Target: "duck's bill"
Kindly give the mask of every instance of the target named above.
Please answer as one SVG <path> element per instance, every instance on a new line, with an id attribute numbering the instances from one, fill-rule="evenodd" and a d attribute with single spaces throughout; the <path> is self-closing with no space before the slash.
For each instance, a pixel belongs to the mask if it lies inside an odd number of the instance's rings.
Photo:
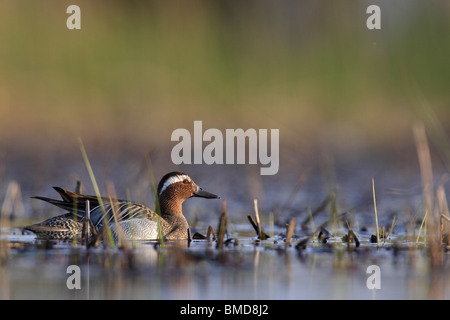
<path id="1" fill-rule="evenodd" d="M 205 191 L 200 188 L 198 188 L 198 190 L 194 192 L 194 197 L 199 197 L 213 199 L 219 199 L 220 197 L 218 195 Z"/>

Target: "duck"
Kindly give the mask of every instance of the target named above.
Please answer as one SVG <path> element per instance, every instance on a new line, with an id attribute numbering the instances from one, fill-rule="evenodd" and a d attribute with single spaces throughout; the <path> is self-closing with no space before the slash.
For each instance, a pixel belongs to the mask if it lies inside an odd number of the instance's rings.
<path id="1" fill-rule="evenodd" d="M 157 188 L 157 192 L 160 214 L 141 204 L 126 200 L 112 199 L 108 197 L 99 197 L 91 195 L 85 195 L 69 191 L 59 187 L 53 187 L 63 200 L 58 200 L 40 196 L 31 197 L 50 203 L 69 212 L 23 228 L 32 232 L 40 239 L 68 240 L 82 237 L 83 223 L 86 218 L 86 202 L 89 201 L 90 226 L 98 233 L 104 225 L 108 225 L 115 239 L 120 235 L 129 240 L 150 240 L 159 239 L 161 234 L 166 240 L 184 240 L 189 238 L 189 224 L 182 211 L 182 205 L 185 200 L 194 197 L 210 199 L 221 199 L 218 195 L 206 191 L 201 188 L 185 173 L 176 171 L 165 174 L 161 179 Z"/>

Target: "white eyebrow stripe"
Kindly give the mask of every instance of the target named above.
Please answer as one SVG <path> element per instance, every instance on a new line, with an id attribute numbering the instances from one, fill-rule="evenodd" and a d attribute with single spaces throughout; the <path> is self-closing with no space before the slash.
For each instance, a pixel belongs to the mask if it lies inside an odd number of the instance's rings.
<path id="1" fill-rule="evenodd" d="M 162 194 L 165 189 L 170 185 L 174 183 L 181 182 L 185 180 L 186 179 L 190 181 L 191 181 L 190 177 L 186 175 L 176 175 L 178 176 L 173 176 L 168 179 L 164 184 L 159 194 Z"/>

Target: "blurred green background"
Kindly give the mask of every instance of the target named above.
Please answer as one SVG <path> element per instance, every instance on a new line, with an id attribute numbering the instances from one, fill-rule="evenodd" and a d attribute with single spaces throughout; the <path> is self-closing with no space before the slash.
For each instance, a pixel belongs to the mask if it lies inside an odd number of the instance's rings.
<path id="1" fill-rule="evenodd" d="M 164 161 L 170 164 L 171 134 L 174 129 L 182 127 L 193 131 L 193 120 L 203 120 L 203 128 L 280 128 L 280 149 L 285 158 L 280 165 L 296 161 L 303 156 L 313 155 L 318 149 L 341 150 L 343 154 L 414 151 L 411 127 L 415 120 L 423 120 L 435 139 L 442 158 L 448 157 L 448 137 L 450 114 L 450 3 L 446 1 L 120 1 L 32 1 L 1 0 L 0 5 L 0 154 L 3 160 L 28 157 L 31 167 L 38 158 L 47 159 L 56 153 L 60 156 L 67 149 L 79 154 L 77 137 L 82 137 L 89 150 L 127 152 L 131 150 L 164 150 Z M 373 3 L 381 7 L 381 30 L 366 29 L 367 7 Z M 71 3 L 81 7 L 81 30 L 68 30 L 66 9 Z"/>

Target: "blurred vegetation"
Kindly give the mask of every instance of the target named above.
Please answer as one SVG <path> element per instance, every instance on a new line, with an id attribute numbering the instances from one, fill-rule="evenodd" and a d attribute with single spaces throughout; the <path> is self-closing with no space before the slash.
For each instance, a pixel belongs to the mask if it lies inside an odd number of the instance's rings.
<path id="1" fill-rule="evenodd" d="M 448 1 L 380 1 L 364 2 L 342 1 L 33 1 L 2 0 L 0 6 L 0 143 L 54 144 L 76 146 L 76 136 L 83 136 L 83 140 L 123 139 L 127 142 L 171 146 L 170 133 L 178 127 L 192 128 L 193 120 L 204 120 L 204 127 L 229 128 L 280 128 L 282 143 L 316 143 L 322 135 L 342 138 L 342 144 L 363 137 L 365 142 L 394 147 L 411 140 L 411 122 L 431 114 L 444 125 L 450 121 L 450 100 L 450 7 Z M 377 3 L 381 8 L 382 30 L 367 30 L 366 25 L 366 7 Z M 81 30 L 66 29 L 67 8 L 72 3 L 81 7 Z"/>

